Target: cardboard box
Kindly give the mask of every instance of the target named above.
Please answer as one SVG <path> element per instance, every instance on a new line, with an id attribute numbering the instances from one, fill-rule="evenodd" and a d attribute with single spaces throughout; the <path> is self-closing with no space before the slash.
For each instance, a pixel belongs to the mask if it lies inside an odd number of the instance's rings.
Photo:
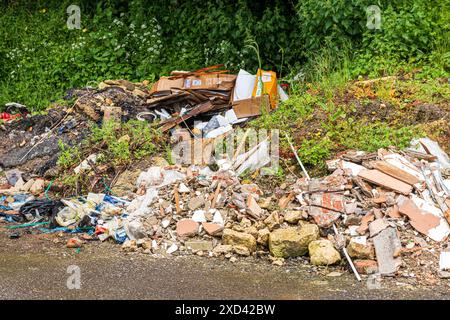
<path id="1" fill-rule="evenodd" d="M 268 112 L 270 111 L 270 100 L 268 95 L 262 95 L 264 96 L 254 97 L 247 99 L 232 102 L 233 110 L 238 118 L 244 118 L 261 115 L 263 108 Z"/>
<path id="2" fill-rule="evenodd" d="M 163 76 L 155 83 L 153 85 L 150 91 L 150 93 L 166 91 L 170 91 L 172 87 L 173 88 L 182 88 L 184 82 L 182 78 L 172 79 L 168 79 L 171 77 L 167 77 Z"/>
<path id="3" fill-rule="evenodd" d="M 210 73 L 212 74 L 205 74 L 198 76 L 190 76 L 183 79 L 183 89 L 200 89 L 221 90 L 229 90 L 233 89 L 236 78 L 236 75 L 226 74 Z"/>
<path id="4" fill-rule="evenodd" d="M 258 97 L 265 94 L 268 94 L 270 98 L 271 109 L 276 109 L 278 104 L 277 81 L 276 73 L 272 71 L 266 71 L 259 69 L 256 76 L 256 82 L 253 90 L 252 97 Z"/>

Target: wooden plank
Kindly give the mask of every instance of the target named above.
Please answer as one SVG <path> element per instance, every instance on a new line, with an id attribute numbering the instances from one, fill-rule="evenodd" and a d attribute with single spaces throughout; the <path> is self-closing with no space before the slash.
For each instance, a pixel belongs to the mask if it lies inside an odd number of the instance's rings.
<path id="1" fill-rule="evenodd" d="M 384 187 L 384 188 L 392 190 L 405 195 L 409 195 L 414 187 L 404 182 L 390 176 L 378 170 L 374 169 L 375 170 L 361 170 L 357 176 L 376 185 Z"/>
<path id="2" fill-rule="evenodd" d="M 419 179 L 416 177 L 405 171 L 398 168 L 387 162 L 383 161 L 374 161 L 376 162 L 372 162 L 373 167 L 378 170 L 390 176 L 406 183 L 410 185 L 413 185 L 419 183 Z"/>
<path id="3" fill-rule="evenodd" d="M 184 121 L 185 121 L 190 118 L 206 112 L 212 110 L 213 106 L 210 101 L 207 101 L 207 102 L 200 104 L 182 116 L 177 117 L 175 118 L 171 118 L 160 123 L 161 127 L 161 131 L 164 132 L 174 127 Z"/>

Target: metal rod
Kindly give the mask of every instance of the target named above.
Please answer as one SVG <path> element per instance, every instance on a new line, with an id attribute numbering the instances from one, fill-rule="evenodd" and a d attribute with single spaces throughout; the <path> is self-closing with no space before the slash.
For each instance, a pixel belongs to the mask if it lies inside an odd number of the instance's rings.
<path id="1" fill-rule="evenodd" d="M 297 153 L 290 140 L 288 135 L 285 132 L 285 135 L 289 144 L 291 148 L 294 153 L 294 154 L 304 173 L 307 179 L 307 180 L 311 180 L 310 177 L 307 172 Z"/>
<path id="2" fill-rule="evenodd" d="M 352 261 L 346 250 L 345 245 L 344 246 L 342 249 L 345 256 L 350 266 L 358 281 L 361 281 L 361 278 Z M 339 233 L 334 223 L 333 224 L 333 229 L 336 235 L 340 234 Z"/>

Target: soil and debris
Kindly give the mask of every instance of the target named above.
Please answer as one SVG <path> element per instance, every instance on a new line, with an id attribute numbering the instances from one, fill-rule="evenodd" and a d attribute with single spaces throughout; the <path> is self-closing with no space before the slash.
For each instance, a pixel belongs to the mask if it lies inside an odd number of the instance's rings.
<path id="1" fill-rule="evenodd" d="M 141 120 L 169 135 L 177 143 L 193 145 L 198 138 L 202 140 L 200 154 L 266 109 L 276 109 L 279 100 L 287 96 L 277 83 L 275 73 L 259 70 L 255 76 L 242 70 L 238 75 L 230 75 L 218 65 L 192 72 L 173 72 L 172 76 L 160 79 L 148 90 L 148 83 L 133 83 L 123 80 L 101 82 L 98 89 L 73 90 L 67 99 L 77 98 L 72 108 L 52 108 L 46 116 L 23 116 L 10 119 L 0 132 L 0 166 L 4 172 L 0 179 L 0 213 L 11 241 L 19 241 L 23 233 L 59 235 L 67 239 L 66 247 L 79 251 L 91 241 L 110 241 L 121 245 L 123 251 L 147 254 L 156 257 L 194 255 L 209 257 L 223 257 L 231 262 L 244 257 L 250 257 L 279 266 L 289 263 L 308 263 L 315 269 L 332 266 L 353 273 L 358 281 L 367 276 L 386 277 L 399 277 L 425 285 L 434 285 L 450 277 L 450 249 L 448 245 L 450 214 L 450 158 L 436 142 L 428 138 L 413 140 L 409 148 L 402 150 L 391 147 L 370 153 L 350 150 L 327 162 L 329 175 L 319 178 L 310 177 L 298 156 L 302 177 L 288 177 L 280 187 L 271 188 L 243 177 L 256 172 L 262 172 L 271 161 L 269 136 L 248 150 L 244 150 L 246 135 L 240 138 L 240 146 L 231 156 L 211 151 L 196 164 L 170 164 L 158 156 L 146 169 L 123 170 L 103 192 L 96 190 L 70 197 L 54 198 L 51 176 L 56 163 L 59 139 L 74 145 L 89 133 L 89 122 Z M 92 154 L 72 169 L 78 173 L 96 175 L 96 154 Z"/>

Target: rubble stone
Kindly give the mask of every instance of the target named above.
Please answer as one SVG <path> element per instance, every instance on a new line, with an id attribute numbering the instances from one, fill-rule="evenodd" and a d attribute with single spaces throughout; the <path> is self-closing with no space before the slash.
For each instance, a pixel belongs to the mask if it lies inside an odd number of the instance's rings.
<path id="1" fill-rule="evenodd" d="M 349 243 L 347 247 L 347 251 L 350 257 L 358 259 L 374 259 L 375 254 L 374 247 L 370 244 L 366 243 L 366 242 L 365 238 L 364 240 L 357 238 L 352 238 Z"/>
<path id="2" fill-rule="evenodd" d="M 327 240 L 315 240 L 310 243 L 308 247 L 311 263 L 314 265 L 331 265 L 340 262 L 341 258 L 339 253 L 334 247 L 331 241 Z"/>
<path id="3" fill-rule="evenodd" d="M 137 249 L 137 247 L 136 240 L 126 240 L 122 245 L 121 249 L 127 252 L 136 251 Z"/>
<path id="4" fill-rule="evenodd" d="M 145 250 L 151 250 L 152 248 L 152 242 L 151 240 L 147 240 L 142 243 L 142 248 Z"/>
<path id="5" fill-rule="evenodd" d="M 251 220 L 248 219 L 244 217 L 244 219 L 243 217 L 239 224 L 243 227 L 246 228 L 250 227 L 252 224 Z"/>
<path id="6" fill-rule="evenodd" d="M 257 239 L 259 234 L 258 235 L 258 231 L 256 227 L 252 226 L 245 228 L 244 232 L 250 234 Z"/>
<path id="7" fill-rule="evenodd" d="M 313 224 L 307 224 L 302 227 L 291 227 L 283 229 L 277 229 L 270 233 L 269 238 L 269 248 L 272 255 L 276 257 L 292 257 L 305 255 L 308 251 L 308 246 L 310 242 L 319 239 L 319 228 Z"/>
<path id="8" fill-rule="evenodd" d="M 30 187 L 29 191 L 33 194 L 38 194 L 44 191 L 45 181 L 42 179 L 36 179 L 32 186 Z"/>
<path id="9" fill-rule="evenodd" d="M 199 208 L 205 204 L 205 200 L 203 196 L 199 196 L 190 199 L 188 205 L 189 209 L 193 211 Z"/>
<path id="10" fill-rule="evenodd" d="M 264 209 L 268 209 L 271 203 L 272 199 L 272 197 L 267 197 L 269 198 L 261 198 L 259 202 L 258 201 L 258 205 L 260 206 L 260 208 Z"/>
<path id="11" fill-rule="evenodd" d="M 217 255 L 223 254 L 227 254 L 231 252 L 233 247 L 232 245 L 218 245 L 213 249 L 213 253 Z"/>
<path id="12" fill-rule="evenodd" d="M 399 264 L 399 260 L 395 259 L 395 256 L 398 255 L 399 250 L 401 247 L 401 243 L 397 236 L 397 232 L 394 228 L 390 227 L 383 230 L 373 238 L 379 270 L 382 275 L 391 275 L 395 273 Z"/>
<path id="13" fill-rule="evenodd" d="M 209 251 L 213 250 L 213 246 L 212 241 L 202 240 L 189 240 L 191 241 L 186 241 L 185 244 L 186 248 L 195 251 Z"/>
<path id="14" fill-rule="evenodd" d="M 244 246 L 240 245 L 237 245 L 233 246 L 233 252 L 239 255 L 246 256 L 250 256 L 250 252 L 248 248 Z"/>
<path id="15" fill-rule="evenodd" d="M 273 211 L 264 221 L 265 225 L 266 224 L 270 231 L 271 231 L 280 226 L 280 220 L 279 215 L 277 211 Z"/>
<path id="16" fill-rule="evenodd" d="M 288 210 L 290 211 L 286 211 L 284 215 L 284 221 L 285 221 L 292 224 L 297 224 L 300 219 L 301 221 L 302 217 L 302 211 L 294 210 Z"/>
<path id="17" fill-rule="evenodd" d="M 268 244 L 270 232 L 268 228 L 263 228 L 265 229 L 258 230 L 257 243 L 264 246 L 268 246 Z"/>
<path id="18" fill-rule="evenodd" d="M 224 244 L 235 245 L 240 245 L 244 246 L 248 248 L 250 252 L 252 252 L 256 250 L 256 240 L 252 235 L 245 233 L 235 231 L 231 229 L 224 229 L 223 233 L 222 238 Z"/>

